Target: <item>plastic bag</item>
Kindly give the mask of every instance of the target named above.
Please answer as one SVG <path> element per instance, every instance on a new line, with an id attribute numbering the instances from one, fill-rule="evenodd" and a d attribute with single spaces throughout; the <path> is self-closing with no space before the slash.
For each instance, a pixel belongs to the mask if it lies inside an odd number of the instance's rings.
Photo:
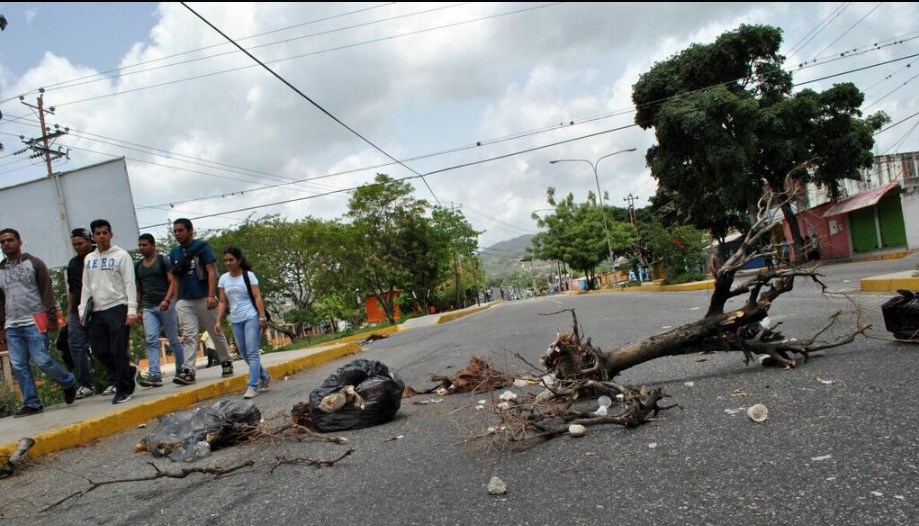
<path id="1" fill-rule="evenodd" d="M 905 340 L 919 340 L 919 297 L 916 293 L 906 290 L 898 290 L 899 296 L 893 298 L 884 303 L 881 307 L 885 323 L 886 329 L 894 334 L 895 338 Z"/>
<path id="2" fill-rule="evenodd" d="M 261 413 L 252 401 L 238 401 L 226 399 L 208 407 L 200 407 L 190 410 L 171 413 L 160 417 L 158 427 L 142 440 L 150 452 L 157 457 L 168 456 L 171 461 L 192 462 L 208 454 L 210 449 L 232 444 L 244 438 L 249 430 L 261 421 Z M 200 442 L 210 444 L 206 452 Z"/>
<path id="3" fill-rule="evenodd" d="M 400 409 L 404 383 L 381 362 L 359 359 L 347 364 L 326 379 L 320 387 L 312 391 L 309 398 L 312 421 L 317 429 L 322 432 L 330 432 L 375 426 L 390 421 Z M 357 396 L 332 413 L 327 413 L 319 409 L 323 399 L 344 390 L 346 386 L 352 386 Z"/>

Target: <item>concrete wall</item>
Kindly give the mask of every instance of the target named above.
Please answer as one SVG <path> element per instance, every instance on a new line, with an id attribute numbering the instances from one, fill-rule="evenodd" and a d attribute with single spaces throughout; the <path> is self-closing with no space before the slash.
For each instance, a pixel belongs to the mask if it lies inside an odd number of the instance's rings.
<path id="1" fill-rule="evenodd" d="M 908 185 L 900 195 L 906 231 L 908 248 L 913 249 L 919 249 L 919 185 Z"/>
<path id="2" fill-rule="evenodd" d="M 818 239 L 821 252 L 821 259 L 831 259 L 848 258 L 851 254 L 851 246 L 845 214 L 824 218 L 823 214 L 833 203 L 825 203 L 814 208 L 798 213 L 797 217 L 802 237 L 812 236 Z M 791 231 L 787 221 L 783 221 L 786 239 L 791 240 Z M 835 222 L 835 228 L 832 228 L 831 222 Z"/>

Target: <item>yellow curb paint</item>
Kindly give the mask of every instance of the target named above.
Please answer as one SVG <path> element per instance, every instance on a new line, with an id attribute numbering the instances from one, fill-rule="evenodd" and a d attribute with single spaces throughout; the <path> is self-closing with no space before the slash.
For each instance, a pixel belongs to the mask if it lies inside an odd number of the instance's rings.
<path id="1" fill-rule="evenodd" d="M 462 311 L 453 312 L 441 315 L 439 319 L 437 320 L 437 324 L 441 324 L 456 320 L 466 316 L 472 315 L 487 309 L 490 308 L 490 305 L 486 306 L 482 306 L 474 308 L 470 308 Z"/>
<path id="2" fill-rule="evenodd" d="M 190 386 L 186 389 L 172 395 L 136 404 L 132 404 L 115 413 L 73 424 L 32 437 L 37 442 L 29 452 L 29 457 L 34 458 L 64 449 L 77 447 L 135 426 L 162 415 L 187 408 L 195 403 L 220 396 L 242 393 L 246 386 L 248 374 L 241 374 L 209 384 Z M 295 358 L 286 362 L 265 366 L 275 381 L 304 369 L 311 368 L 341 357 L 361 352 L 362 348 L 357 343 L 350 343 L 309 355 Z M 0 457 L 9 457 L 19 443 L 0 444 Z"/>
<path id="3" fill-rule="evenodd" d="M 919 289 L 919 278 L 865 278 L 860 281 L 860 287 L 863 292 L 895 292 L 902 289 L 915 291 Z"/>

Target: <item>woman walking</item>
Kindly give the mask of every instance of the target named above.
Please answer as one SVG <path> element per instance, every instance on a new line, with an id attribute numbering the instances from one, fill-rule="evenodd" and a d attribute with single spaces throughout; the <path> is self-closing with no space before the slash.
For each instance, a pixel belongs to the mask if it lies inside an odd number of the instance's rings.
<path id="1" fill-rule="evenodd" d="M 261 334 L 267 327 L 267 317 L 255 274 L 250 271 L 250 267 L 237 247 L 229 247 L 224 250 L 223 259 L 227 272 L 220 276 L 218 284 L 219 303 L 217 309 L 215 331 L 219 334 L 221 330 L 221 321 L 229 306 L 230 320 L 238 351 L 248 365 L 249 371 L 248 387 L 244 395 L 245 399 L 250 399 L 269 389 L 270 376 L 260 363 Z"/>

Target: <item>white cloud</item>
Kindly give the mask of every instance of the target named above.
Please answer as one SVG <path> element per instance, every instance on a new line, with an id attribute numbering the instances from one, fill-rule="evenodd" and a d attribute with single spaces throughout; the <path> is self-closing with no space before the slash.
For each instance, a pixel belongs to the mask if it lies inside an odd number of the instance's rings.
<path id="1" fill-rule="evenodd" d="M 453 152 L 406 163 L 422 173 L 516 152 L 632 124 L 633 114 L 610 115 L 631 106 L 631 88 L 643 71 L 694 42 L 707 42 L 742 23 L 765 23 L 783 26 L 787 45 L 797 42 L 838 4 L 561 4 L 503 16 L 497 15 L 542 4 L 490 3 L 457 5 L 428 3 L 391 5 L 239 41 L 248 47 L 281 41 L 252 51 L 319 105 L 399 159 L 449 150 Z M 347 193 L 307 199 L 254 211 L 231 212 L 263 203 L 289 200 L 369 182 L 378 171 L 400 178 L 414 174 L 399 166 L 373 167 L 390 161 L 245 57 L 179 4 L 160 4 L 155 28 L 125 46 L 121 66 L 146 63 L 95 82 L 56 88 L 53 84 L 93 74 L 105 68 L 84 57 L 48 53 L 18 78 L 0 63 L 0 91 L 4 100 L 42 85 L 49 88 L 45 100 L 59 107 L 55 121 L 80 131 L 60 142 L 74 147 L 72 167 L 106 159 L 76 147 L 128 156 L 136 205 L 176 203 L 169 211 L 145 209 L 138 212 L 141 226 L 179 217 L 219 214 L 200 223 L 207 228 L 226 226 L 250 214 L 279 213 L 292 217 L 339 217 L 346 209 Z M 597 175 L 612 204 L 621 205 L 629 192 L 646 199 L 656 188 L 644 164 L 644 150 L 653 143 L 653 132 L 630 128 L 427 177 L 442 204 L 460 203 L 475 227 L 488 230 L 482 246 L 535 230 L 531 212 L 544 206 L 548 185 L 582 199 L 597 188 L 592 169 L 579 163 L 549 164 L 555 158 L 595 159 L 632 146 L 639 149 L 601 161 Z M 237 3 L 193 5 L 209 20 L 235 39 L 356 10 L 355 4 Z M 910 33 L 916 4 L 885 4 L 838 43 L 842 48 Z M 811 69 L 799 78 L 813 77 L 915 52 L 919 39 L 870 55 Z M 801 52 L 804 56 L 822 49 L 872 7 L 853 6 Z M 916 93 L 911 84 L 877 105 L 898 119 L 916 111 Z M 25 111 L 7 101 L 0 132 L 34 134 L 35 130 L 8 119 Z M 112 141 L 81 131 L 177 153 L 170 158 L 152 156 L 141 146 L 103 144 Z M 259 191 L 252 188 L 349 170 L 353 173 Z M 881 96 L 910 76 L 900 73 L 870 92 L 868 99 Z M 898 63 L 859 77 L 866 87 L 905 64 Z M 421 180 L 413 179 L 418 197 L 434 201 Z M 894 144 L 908 129 L 879 139 L 881 148 Z M 491 144 L 492 140 L 536 130 L 545 131 Z M 17 45 L 12 33 L 3 35 L 4 45 Z M 216 199 L 179 203 L 188 199 L 217 195 Z M 919 134 L 906 144 L 918 150 Z M 581 124 L 550 129 L 573 120 Z M 206 50 L 177 54 L 218 43 Z M 454 27 L 418 32 L 452 23 Z M 17 174 L 0 175 L 1 184 Z M 427 14 L 408 15 L 442 7 Z"/>

